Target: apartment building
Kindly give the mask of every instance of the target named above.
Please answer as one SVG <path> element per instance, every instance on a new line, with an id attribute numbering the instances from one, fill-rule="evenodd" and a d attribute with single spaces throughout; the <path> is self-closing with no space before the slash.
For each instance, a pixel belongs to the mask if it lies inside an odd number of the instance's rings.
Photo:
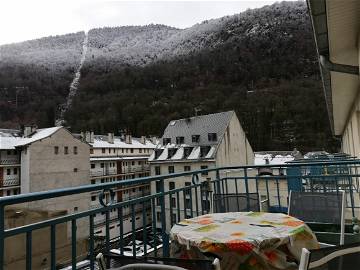
<path id="1" fill-rule="evenodd" d="M 5 169 L 7 175 L 10 168 L 10 175 L 17 175 L 17 187 L 12 194 L 45 191 L 61 188 L 79 186 L 88 184 L 90 166 L 89 161 L 90 145 L 74 137 L 68 130 L 63 127 L 57 127 L 38 129 L 35 127 L 26 127 L 22 132 L 16 131 L 3 131 L 1 137 L 1 159 L 7 163 Z M 71 214 L 77 212 L 88 210 L 90 206 L 89 194 L 77 194 L 70 196 L 48 200 L 44 200 L 16 205 L 16 215 L 22 215 L 27 218 L 31 213 L 44 213 L 44 216 L 55 212 L 61 215 Z M 76 233 L 78 254 L 85 254 L 89 232 L 89 226 L 88 219 L 82 219 L 77 222 L 76 226 L 77 228 Z M 33 249 L 34 265 L 35 269 L 48 268 L 51 260 L 49 253 L 41 254 L 42 247 L 36 245 Z M 10 247 L 16 245 L 21 246 L 23 242 L 21 237 L 13 240 L 15 244 L 8 242 L 7 251 L 15 254 L 9 254 L 9 258 L 14 258 L 14 260 L 9 259 L 9 265 L 16 265 L 24 263 L 24 256 L 21 257 L 22 252 Z M 63 225 L 62 243 L 65 245 L 71 244 L 71 222 Z M 33 234 L 33 243 L 49 242 L 49 234 L 40 234 Z M 57 255 L 59 261 L 65 260 L 70 255 L 59 252 Z M 14 266 L 14 268 L 9 267 L 9 269 L 22 269 L 23 267 Z"/>
<path id="2" fill-rule="evenodd" d="M 19 138 L 19 130 L 0 129 L 0 196 L 8 196 L 15 195 L 20 193 L 20 153 L 15 147 L 16 142 Z"/>
<path id="3" fill-rule="evenodd" d="M 254 153 L 249 143 L 237 117 L 234 111 L 223 112 L 170 121 L 164 132 L 162 137 L 154 152 L 149 159 L 151 170 L 151 175 L 156 175 L 167 174 L 226 166 L 249 165 L 254 163 Z M 190 206 L 190 194 L 186 194 L 185 200 L 182 198 L 177 206 L 175 200 L 167 198 L 165 203 L 166 209 L 167 225 L 171 225 L 181 218 L 184 218 L 178 216 L 177 207 L 181 209 L 187 209 L 185 218 L 191 217 Z M 191 177 L 183 177 L 175 179 L 177 181 L 166 181 L 164 191 L 191 185 Z M 198 176 L 201 182 L 207 181 L 207 179 L 214 179 L 214 173 L 203 173 Z M 160 184 L 153 183 L 151 189 L 152 193 L 160 192 Z M 160 207 L 157 206 L 156 212 L 158 224 L 161 220 L 161 214 Z M 169 204 L 174 212 L 170 214 Z"/>
<path id="4" fill-rule="evenodd" d="M 148 160 L 156 145 L 151 141 L 143 136 L 140 138 L 134 138 L 130 135 L 116 136 L 112 133 L 105 135 L 94 135 L 93 132 L 87 132 L 81 136 L 90 144 L 90 180 L 91 184 L 95 184 L 136 178 L 150 176 L 150 168 Z M 150 194 L 150 186 L 146 183 L 145 185 L 129 186 L 114 190 L 115 194 L 115 201 L 118 202 L 133 199 Z M 146 207 L 146 220 L 143 221 L 143 205 L 135 205 L 135 228 L 142 228 L 144 224 L 147 225 L 151 220 L 149 204 Z M 115 239 L 119 234 L 118 223 L 118 215 L 117 211 L 110 212 L 110 237 Z M 101 236 L 105 235 L 105 213 L 95 215 L 95 234 Z M 127 207 L 123 212 L 124 233 L 130 232 L 132 227 L 131 209 Z M 91 193 L 91 207 L 95 208 L 100 206 L 98 193 Z M 110 201 L 110 194 L 106 193 L 106 200 Z"/>

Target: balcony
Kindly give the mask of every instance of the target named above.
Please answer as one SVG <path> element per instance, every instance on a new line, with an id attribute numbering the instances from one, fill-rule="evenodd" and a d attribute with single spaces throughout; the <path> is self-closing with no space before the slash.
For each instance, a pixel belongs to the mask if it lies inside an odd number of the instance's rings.
<path id="1" fill-rule="evenodd" d="M 139 237 L 143 237 L 145 246 L 147 230 L 142 230 L 139 236 L 136 220 L 137 215 L 142 215 L 140 227 L 147 228 L 155 234 L 160 230 L 162 246 L 153 246 L 153 255 L 169 257 L 169 231 L 174 224 L 184 219 L 214 212 L 214 195 L 241 194 L 257 194 L 261 199 L 261 210 L 278 213 L 287 211 L 289 190 L 297 190 L 317 192 L 346 191 L 346 209 L 345 216 L 347 224 L 350 228 L 353 216 L 359 218 L 360 202 L 360 160 L 338 160 L 328 162 L 306 162 L 281 165 L 244 166 L 217 168 L 149 177 L 47 191 L 0 198 L 0 270 L 8 267 L 16 261 L 21 269 L 35 269 L 44 268 L 55 269 L 60 265 L 70 265 L 75 269 L 78 262 L 85 259 L 90 261 L 90 269 L 94 269 L 95 257 L 98 252 L 108 252 L 112 249 L 116 249 L 122 254 L 124 245 L 130 241 L 134 242 Z M 51 217 L 41 221 L 15 225 L 5 220 L 7 207 L 13 208 L 20 204 L 37 202 L 37 206 L 43 201 L 59 200 L 64 201 L 82 194 L 86 195 L 93 192 L 100 192 L 98 205 L 92 207 L 88 201 L 88 208 L 56 217 Z M 115 201 L 115 189 L 150 183 L 154 191 L 158 185 L 158 192 L 120 202 Z M 105 228 L 105 236 L 99 238 L 93 228 L 100 223 L 95 222 L 95 216 L 105 212 L 105 219 L 100 222 Z M 182 179 L 188 177 L 191 185 L 167 191 L 168 182 Z M 24 252 L 18 248 L 14 254 L 8 247 L 12 241 L 20 241 L 24 244 Z M 345 242 L 352 242 L 357 236 L 348 231 L 345 237 Z M 118 236 L 110 238 L 110 228 L 114 223 Z M 258 171 L 264 168 L 270 169 L 274 173 L 263 176 Z M 251 210 L 248 202 L 238 206 L 240 211 Z M 201 172 L 208 172 L 207 180 L 201 181 Z M 48 246 L 35 245 L 39 241 L 49 242 Z M 70 200 L 69 209 L 73 208 Z M 150 222 L 146 215 L 150 214 Z M 106 198 L 111 197 L 106 201 L 101 198 Z"/>
<path id="2" fill-rule="evenodd" d="M 11 176 L 13 177 L 9 177 L 5 178 L 2 182 L 1 180 L 2 184 L 1 186 L 3 187 L 16 186 L 20 185 L 20 181 L 19 176 Z"/>
<path id="3" fill-rule="evenodd" d="M 20 161 L 19 157 L 9 157 L 5 158 L 0 158 L 0 165 L 10 165 L 19 164 L 20 162 Z"/>
<path id="4" fill-rule="evenodd" d="M 99 176 L 109 176 L 116 175 L 117 173 L 116 169 L 109 169 L 105 170 L 106 169 L 102 170 L 91 170 L 90 172 L 90 176 L 94 177 Z"/>

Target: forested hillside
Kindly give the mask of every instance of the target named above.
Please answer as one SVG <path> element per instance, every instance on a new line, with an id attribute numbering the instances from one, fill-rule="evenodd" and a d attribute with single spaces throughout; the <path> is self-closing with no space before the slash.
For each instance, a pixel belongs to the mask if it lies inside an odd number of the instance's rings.
<path id="1" fill-rule="evenodd" d="M 160 135 L 169 120 L 194 115 L 195 109 L 200 110 L 202 114 L 235 109 L 252 145 L 255 150 L 287 150 L 297 147 L 303 151 L 319 149 L 333 150 L 336 146 L 331 137 L 324 101 L 310 22 L 305 2 L 280 2 L 260 9 L 248 10 L 240 14 L 207 21 L 186 29 L 178 29 L 161 25 L 115 27 L 90 30 L 86 59 L 81 71 L 80 86 L 71 108 L 66 115 L 67 122 L 73 131 L 93 130 L 99 133 L 128 129 L 135 135 Z M 14 94 L 14 86 L 26 86 L 31 95 L 33 103 L 23 104 L 22 108 L 7 114 L 2 113 L 7 105 L 6 98 L 0 97 L 1 126 L 33 121 L 41 126 L 49 125 L 59 104 L 64 103 L 76 61 L 80 59 L 84 32 L 73 35 L 68 48 L 69 52 L 63 64 L 52 60 L 50 64 L 38 65 L 33 60 L 31 69 L 26 68 L 31 64 L 8 60 L 6 66 L 0 64 L 0 88 L 12 89 L 8 95 Z M 33 111 L 30 118 L 25 110 Z M 12 80 L 8 80 L 7 74 L 11 74 Z M 0 45 L 0 54 L 5 50 Z M 40 75 L 40 80 L 33 78 Z M 58 65 L 66 67 L 61 70 Z"/>

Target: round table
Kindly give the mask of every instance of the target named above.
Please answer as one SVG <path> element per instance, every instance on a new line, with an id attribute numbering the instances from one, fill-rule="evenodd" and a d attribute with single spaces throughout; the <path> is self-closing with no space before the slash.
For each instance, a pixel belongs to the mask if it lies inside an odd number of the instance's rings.
<path id="1" fill-rule="evenodd" d="M 170 233 L 171 241 L 170 251 L 172 257 L 179 258 L 204 259 L 209 256 L 215 256 L 221 258 L 221 269 L 297 269 L 297 264 L 300 260 L 302 248 L 313 249 L 320 248 L 316 237 L 311 230 L 303 221 L 287 215 L 279 213 L 249 212 L 234 212 L 232 213 L 223 213 L 209 214 L 190 219 L 184 220 L 173 226 Z"/>

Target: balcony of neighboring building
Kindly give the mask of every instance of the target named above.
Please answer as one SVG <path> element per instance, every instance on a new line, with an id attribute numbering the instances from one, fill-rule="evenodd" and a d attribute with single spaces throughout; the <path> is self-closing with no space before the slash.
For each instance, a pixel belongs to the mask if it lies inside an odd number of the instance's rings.
<path id="1" fill-rule="evenodd" d="M 17 156 L 13 156 L 7 157 L 7 156 L 5 157 L 0 157 L 0 166 L 11 165 L 20 165 L 20 158 Z"/>
<path id="2" fill-rule="evenodd" d="M 0 181 L 0 187 L 4 187 L 19 186 L 20 184 L 20 177 L 18 176 L 8 176 L 10 177 L 5 177 L 5 179 L 1 180 Z"/>

